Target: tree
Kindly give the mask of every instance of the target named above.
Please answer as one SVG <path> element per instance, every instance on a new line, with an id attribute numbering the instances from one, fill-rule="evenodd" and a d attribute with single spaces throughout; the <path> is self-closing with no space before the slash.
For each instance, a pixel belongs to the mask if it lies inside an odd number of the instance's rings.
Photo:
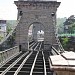
<path id="1" fill-rule="evenodd" d="M 66 17 L 62 18 L 57 18 L 57 25 L 58 33 L 61 34 L 64 32 L 64 24 L 62 24 L 66 21 Z"/>
<path id="2" fill-rule="evenodd" d="M 7 33 L 8 35 L 11 30 L 12 30 L 11 25 L 10 23 L 7 23 Z"/>
<path id="3" fill-rule="evenodd" d="M 1 37 L 0 35 L 0 41 L 3 39 L 2 35 Z"/>
<path id="4" fill-rule="evenodd" d="M 66 20 L 64 23 L 64 32 L 70 33 L 73 34 L 75 30 L 75 19 L 74 15 L 72 15 L 67 19 Z M 67 27 L 67 28 L 66 29 L 66 27 Z"/>

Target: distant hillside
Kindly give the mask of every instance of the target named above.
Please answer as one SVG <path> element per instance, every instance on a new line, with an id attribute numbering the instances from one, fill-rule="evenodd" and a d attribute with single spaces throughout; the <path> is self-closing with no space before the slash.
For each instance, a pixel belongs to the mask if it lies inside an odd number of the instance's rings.
<path id="1" fill-rule="evenodd" d="M 63 29 L 64 29 L 63 23 L 65 22 L 67 18 L 66 17 L 64 18 L 57 18 L 57 21 L 58 33 L 63 33 Z"/>
<path id="2" fill-rule="evenodd" d="M 63 23 L 64 22 L 65 22 L 67 18 L 66 17 L 64 18 L 57 18 L 57 26 L 60 26 L 61 25 L 62 27 Z"/>

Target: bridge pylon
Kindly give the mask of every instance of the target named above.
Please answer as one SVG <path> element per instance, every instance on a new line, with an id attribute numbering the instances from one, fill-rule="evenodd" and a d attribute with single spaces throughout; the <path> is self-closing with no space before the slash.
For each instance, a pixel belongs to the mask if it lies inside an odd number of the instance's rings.
<path id="1" fill-rule="evenodd" d="M 43 25 L 44 35 L 44 50 L 50 49 L 48 48 L 50 44 L 51 45 L 58 43 L 56 41 L 56 34 L 55 36 L 56 30 L 56 13 L 58 6 L 59 8 L 60 2 L 54 1 L 40 1 L 42 0 L 38 1 L 28 1 L 30 0 L 26 1 L 20 0 L 18 1 L 14 1 L 14 2 L 16 5 L 18 9 L 18 16 L 21 16 L 21 18 L 20 22 L 17 27 L 16 30 L 16 41 L 17 45 L 21 45 L 24 50 L 28 50 L 28 31 L 31 24 L 36 23 L 41 23 L 39 24 Z"/>

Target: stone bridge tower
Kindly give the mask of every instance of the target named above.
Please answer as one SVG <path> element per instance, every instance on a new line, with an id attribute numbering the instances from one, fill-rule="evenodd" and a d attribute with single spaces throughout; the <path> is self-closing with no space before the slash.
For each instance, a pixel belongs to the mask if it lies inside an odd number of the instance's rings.
<path id="1" fill-rule="evenodd" d="M 55 31 L 56 33 L 55 29 L 56 30 L 55 26 L 56 28 L 56 13 L 58 6 L 59 8 L 60 2 L 58 2 L 55 0 L 46 1 L 40 0 L 26 0 L 28 1 L 24 0 L 20 0 L 18 1 L 14 1 L 14 2 L 16 5 L 18 9 L 18 17 L 21 16 L 21 18 L 20 22 L 17 27 L 16 30 L 16 42 L 19 46 L 19 44 L 23 46 L 21 47 L 24 48 L 26 50 L 28 50 L 28 31 L 31 24 L 35 23 L 39 23 L 43 26 L 44 34 L 44 48 L 45 50 L 49 47 L 46 45 L 52 45 L 58 43 L 56 42 L 56 38 Z"/>

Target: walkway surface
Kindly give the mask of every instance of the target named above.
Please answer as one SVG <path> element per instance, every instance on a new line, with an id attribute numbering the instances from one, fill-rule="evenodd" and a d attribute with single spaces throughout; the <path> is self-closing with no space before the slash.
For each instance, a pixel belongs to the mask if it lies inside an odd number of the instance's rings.
<path id="1" fill-rule="evenodd" d="M 0 69 L 0 71 L 1 75 L 47 75 L 45 74 L 49 75 L 53 75 L 53 72 L 50 70 L 48 58 L 50 54 L 48 51 L 28 51 L 24 52 L 21 52 L 16 56 L 4 64 Z"/>

